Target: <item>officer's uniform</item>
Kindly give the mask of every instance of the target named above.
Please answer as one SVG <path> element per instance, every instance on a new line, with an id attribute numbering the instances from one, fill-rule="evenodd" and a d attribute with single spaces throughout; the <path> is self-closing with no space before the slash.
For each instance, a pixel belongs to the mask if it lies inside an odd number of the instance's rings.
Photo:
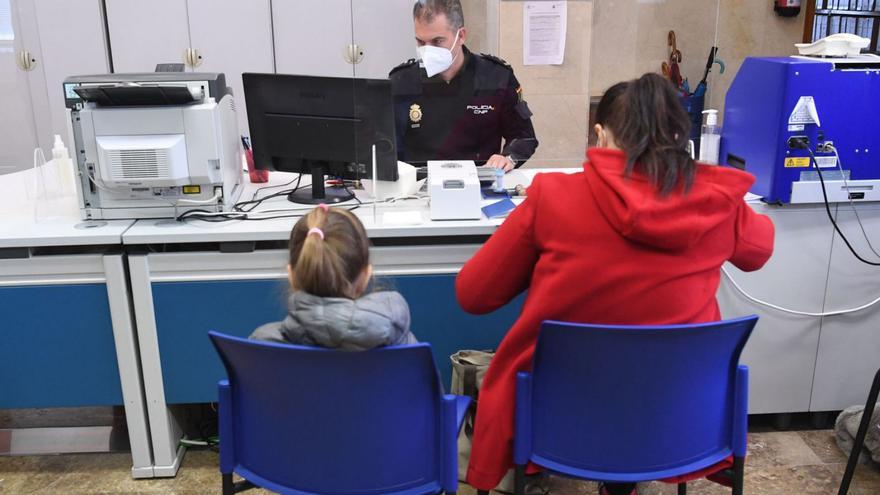
<path id="1" fill-rule="evenodd" d="M 429 78 L 414 58 L 393 69 L 390 74 L 394 98 L 398 156 L 401 161 L 420 165 L 429 160 L 473 160 L 482 166 L 494 153 L 509 156 L 520 166 L 533 154 L 538 144 L 530 118 L 531 113 L 522 97 L 522 90 L 509 65 L 501 59 L 488 55 L 472 53 L 464 46 L 465 63 L 460 72 L 448 83 L 438 75 Z"/>

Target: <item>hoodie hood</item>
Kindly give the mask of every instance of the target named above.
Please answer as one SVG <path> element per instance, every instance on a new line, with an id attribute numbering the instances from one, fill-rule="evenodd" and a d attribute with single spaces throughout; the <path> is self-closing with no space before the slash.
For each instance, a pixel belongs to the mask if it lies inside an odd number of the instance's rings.
<path id="1" fill-rule="evenodd" d="M 655 185 L 643 173 L 633 172 L 628 178 L 624 174 L 627 156 L 622 151 L 606 149 L 589 149 L 584 167 L 586 181 L 596 200 L 599 210 L 614 229 L 627 239 L 659 249 L 672 251 L 683 250 L 693 246 L 708 232 L 727 221 L 735 214 L 745 194 L 754 182 L 754 177 L 747 173 L 726 167 L 698 164 L 693 187 L 685 194 L 678 188 L 664 197 L 660 195 Z"/>
<path id="2" fill-rule="evenodd" d="M 250 338 L 345 350 L 365 350 L 388 345 L 416 343 L 416 340 L 409 330 L 410 320 L 409 308 L 401 295 L 393 291 L 384 291 L 369 293 L 356 300 L 332 297 L 321 297 L 297 290 L 288 296 L 288 313 L 283 321 L 263 325 L 252 334 Z"/>

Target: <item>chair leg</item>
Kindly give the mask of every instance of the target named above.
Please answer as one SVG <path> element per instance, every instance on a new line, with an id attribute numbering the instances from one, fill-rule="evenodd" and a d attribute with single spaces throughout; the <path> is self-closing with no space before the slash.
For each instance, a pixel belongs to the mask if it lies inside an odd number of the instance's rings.
<path id="1" fill-rule="evenodd" d="M 221 474 L 222 478 L 222 491 L 223 495 L 232 495 L 235 493 L 234 488 L 232 473 L 224 473 L 226 474 Z"/>
<path id="2" fill-rule="evenodd" d="M 732 488 L 732 495 L 743 495 L 744 491 L 744 457 L 734 457 Z"/>
<path id="3" fill-rule="evenodd" d="M 687 495 L 687 486 L 686 482 L 684 482 L 678 484 L 678 495 Z"/>
<path id="4" fill-rule="evenodd" d="M 525 465 L 515 465 L 514 482 L 514 495 L 525 495 Z"/>
<path id="5" fill-rule="evenodd" d="M 854 444 L 850 453 L 845 472 L 837 495 L 846 495 L 853 477 L 860 453 L 864 444 L 864 440 L 867 432 L 877 399 L 880 394 L 880 369 L 878 369 L 871 386 L 863 413 L 862 419 L 859 426 Z"/>

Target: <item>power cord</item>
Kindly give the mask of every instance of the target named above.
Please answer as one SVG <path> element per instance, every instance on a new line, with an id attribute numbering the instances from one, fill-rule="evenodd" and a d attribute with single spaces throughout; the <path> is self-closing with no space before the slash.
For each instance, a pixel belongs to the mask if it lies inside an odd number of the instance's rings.
<path id="1" fill-rule="evenodd" d="M 825 312 L 808 312 L 795 310 L 782 307 L 762 300 L 754 297 L 747 293 L 736 281 L 726 268 L 722 266 L 722 272 L 738 292 L 749 300 L 759 305 L 767 307 L 775 310 L 794 315 L 814 317 L 821 317 L 834 316 L 852 313 L 864 310 L 880 302 L 880 297 L 870 302 L 857 307 L 839 310 L 833 310 Z"/>
<path id="2" fill-rule="evenodd" d="M 814 154 L 805 140 L 792 141 L 793 147 L 806 150 L 810 154 L 811 160 L 817 171 L 821 186 L 824 204 L 827 215 L 835 230 L 840 236 L 852 254 L 860 261 L 871 266 L 880 266 L 880 262 L 872 262 L 862 257 L 853 247 L 848 239 L 844 234 L 837 223 L 831 211 L 827 195 L 826 187 L 822 171 L 817 162 Z"/>
<path id="3" fill-rule="evenodd" d="M 869 248 L 876 256 L 880 257 L 880 253 L 875 249 L 866 231 L 851 196 L 848 193 L 847 198 L 862 233 Z M 837 167 L 841 175 L 841 178 L 847 191 L 849 190 L 849 185 L 845 175 L 837 149 L 829 142 L 825 142 L 825 149 L 830 149 L 834 154 Z"/>
<path id="4" fill-rule="evenodd" d="M 261 187 L 256 190 L 252 196 L 251 201 L 256 201 L 258 196 L 261 191 L 275 188 L 288 186 L 296 182 L 296 184 L 292 190 L 295 191 L 299 189 L 301 180 L 303 174 L 299 173 L 296 178 L 284 184 L 277 185 L 271 186 L 267 186 Z"/>
<path id="5" fill-rule="evenodd" d="M 722 266 L 722 272 L 740 294 L 756 304 L 789 314 L 813 317 L 821 317 L 834 316 L 858 312 L 880 303 L 880 297 L 870 302 L 854 308 L 821 312 L 809 312 L 794 310 L 782 307 L 754 297 L 747 293 L 736 281 L 726 268 Z M 831 212 L 824 180 L 821 169 L 818 165 L 816 158 L 805 138 L 791 140 L 792 147 L 807 150 L 816 169 L 820 180 L 826 212 L 835 230 L 839 234 L 855 257 L 864 263 L 873 266 L 880 266 L 880 264 L 866 260 L 857 253 L 839 227 Z M 872 251 L 877 254 L 873 247 L 861 222 L 852 199 L 848 197 L 850 205 L 855 213 L 862 232 Z M 826 148 L 832 150 L 835 156 L 837 164 L 844 182 L 844 186 L 848 187 L 837 150 L 830 144 L 825 144 Z"/>

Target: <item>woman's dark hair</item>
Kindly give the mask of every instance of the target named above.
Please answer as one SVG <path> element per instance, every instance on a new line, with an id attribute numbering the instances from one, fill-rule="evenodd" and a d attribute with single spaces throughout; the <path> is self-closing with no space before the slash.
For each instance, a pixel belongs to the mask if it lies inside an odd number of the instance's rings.
<path id="1" fill-rule="evenodd" d="M 616 84 L 606 91 L 597 107 L 596 122 L 610 130 L 617 145 L 626 153 L 627 159 L 625 171 L 627 175 L 637 170 L 647 175 L 656 185 L 661 195 L 666 195 L 681 183 L 686 193 L 692 186 L 697 167 L 686 150 L 691 128 L 690 119 L 681 102 L 681 96 L 669 81 L 658 74 L 648 73 L 635 80 Z"/>

